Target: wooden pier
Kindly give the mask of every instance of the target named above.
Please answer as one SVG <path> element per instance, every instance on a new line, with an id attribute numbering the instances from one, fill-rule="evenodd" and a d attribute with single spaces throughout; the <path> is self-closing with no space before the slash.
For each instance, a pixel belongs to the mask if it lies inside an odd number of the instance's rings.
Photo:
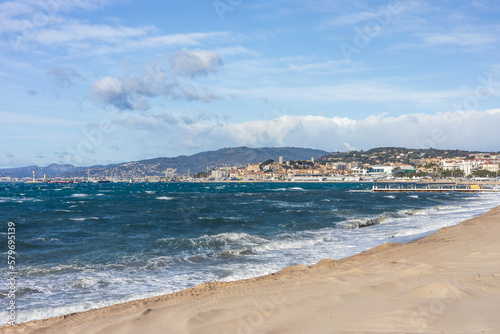
<path id="1" fill-rule="evenodd" d="M 426 184 L 422 185 L 418 184 L 392 183 L 374 183 L 372 189 L 373 192 L 412 192 L 416 193 L 421 192 L 421 193 L 426 192 L 438 193 L 453 192 L 471 193 L 488 192 L 494 192 L 499 190 L 491 188 L 486 188 L 482 185 L 475 184 L 471 185 L 461 184 Z"/>

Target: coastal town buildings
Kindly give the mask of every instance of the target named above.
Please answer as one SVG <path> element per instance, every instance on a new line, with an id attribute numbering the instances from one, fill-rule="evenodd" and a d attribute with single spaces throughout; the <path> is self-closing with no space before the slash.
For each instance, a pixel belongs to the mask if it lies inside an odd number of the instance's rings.
<path id="1" fill-rule="evenodd" d="M 413 164 L 388 162 L 376 165 L 364 164 L 360 161 L 344 162 L 345 161 L 326 162 L 322 163 L 312 160 L 292 161 L 284 161 L 280 156 L 277 162 L 269 160 L 260 164 L 249 164 L 245 167 L 235 168 L 229 171 L 225 166 L 211 172 L 211 177 L 215 180 L 221 180 L 226 179 L 243 181 L 247 180 L 260 181 L 286 180 L 295 181 L 327 181 L 352 179 L 356 180 L 366 178 L 392 178 L 396 175 L 401 178 L 413 177 L 417 175 L 430 177 L 446 170 L 462 172 L 454 174 L 465 176 L 472 175 L 475 171 L 483 169 L 495 173 L 500 172 L 500 156 L 481 155 L 470 159 L 458 158 L 452 159 L 430 158 L 412 159 Z M 373 159 L 381 158 L 373 155 Z M 403 159 L 401 155 L 395 158 Z"/>
<path id="2" fill-rule="evenodd" d="M 500 154 L 472 153 L 461 151 L 451 153 L 446 151 L 430 152 L 413 151 L 396 148 L 377 149 L 370 152 L 357 151 L 347 152 L 338 152 L 316 159 L 312 158 L 308 160 L 287 160 L 282 156 L 277 156 L 275 160 L 269 159 L 260 163 L 240 164 L 231 165 L 219 163 L 215 160 L 203 171 L 195 170 L 191 174 L 189 168 L 182 172 L 170 167 L 164 168 L 155 160 L 148 164 L 137 162 L 129 162 L 112 168 L 87 168 L 84 175 L 52 176 L 42 177 L 37 173 L 34 180 L 32 174 L 21 178 L 7 175 L 0 175 L 0 182 L 51 182 L 55 183 L 74 182 L 155 182 L 212 181 L 336 181 L 381 179 L 466 178 L 488 177 L 492 178 L 500 175 Z M 40 175 L 45 175 L 41 170 Z"/>
<path id="3" fill-rule="evenodd" d="M 441 160 L 441 166 L 442 170 L 448 170 L 455 171 L 459 170 L 463 171 L 464 175 L 469 175 L 478 170 L 484 169 L 495 173 L 499 171 L 500 161 L 497 159 L 487 159 L 483 158 L 481 159 L 474 159 L 460 160 L 456 159 L 448 160 Z"/>

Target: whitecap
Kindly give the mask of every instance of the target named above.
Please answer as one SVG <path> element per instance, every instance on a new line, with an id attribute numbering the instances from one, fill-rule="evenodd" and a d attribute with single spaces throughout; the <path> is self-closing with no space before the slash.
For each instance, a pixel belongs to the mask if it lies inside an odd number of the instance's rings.
<path id="1" fill-rule="evenodd" d="M 77 221 L 93 220 L 97 220 L 100 218 L 98 217 L 87 217 L 83 218 L 70 218 L 70 220 Z"/>
<path id="2" fill-rule="evenodd" d="M 78 198 L 90 196 L 88 194 L 78 193 L 74 193 L 76 194 L 72 194 L 70 197 Z"/>
<path id="3" fill-rule="evenodd" d="M 0 197 L 0 202 L 13 202 L 22 203 L 27 201 L 34 202 L 40 202 L 43 200 L 32 197 Z"/>
<path id="4" fill-rule="evenodd" d="M 245 243 L 250 242 L 255 243 L 264 242 L 268 241 L 268 240 L 262 237 L 245 233 L 227 232 L 223 233 L 211 236 L 215 239 L 226 241 L 230 242 L 239 243 L 243 241 Z"/>
<path id="5" fill-rule="evenodd" d="M 156 197 L 156 199 L 161 200 L 169 200 L 173 199 L 173 197 L 163 196 L 159 196 L 161 197 Z"/>
<path id="6" fill-rule="evenodd" d="M 44 235 L 44 236 L 37 237 L 30 239 L 33 241 L 40 241 L 45 243 L 49 243 L 61 241 L 59 238 L 49 238 L 49 237 Z"/>

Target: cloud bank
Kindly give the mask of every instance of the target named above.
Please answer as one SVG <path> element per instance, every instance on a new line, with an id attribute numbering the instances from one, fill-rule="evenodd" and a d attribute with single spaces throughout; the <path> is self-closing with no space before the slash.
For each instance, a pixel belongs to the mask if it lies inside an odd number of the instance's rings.
<path id="1" fill-rule="evenodd" d="M 371 116 L 361 120 L 355 120 L 348 118 L 313 116 L 302 116 L 296 117 L 284 116 L 272 121 L 256 121 L 229 125 L 225 128 L 218 130 L 224 132 L 228 137 L 232 137 L 238 144 L 256 146 L 270 145 L 287 146 L 305 146 L 330 150 L 344 150 L 349 146 L 364 149 L 382 146 L 402 146 L 416 148 L 457 148 L 498 150 L 498 146 L 495 140 L 500 122 L 500 108 L 483 112 L 475 111 L 458 111 L 431 115 L 425 114 L 409 114 L 396 117 L 392 117 L 385 115 Z"/>
<path id="2" fill-rule="evenodd" d="M 148 130 L 174 137 L 180 134 L 191 146 L 201 150 L 205 150 L 223 147 L 244 145 L 253 147 L 272 146 L 292 146 L 318 148 L 328 151 L 344 151 L 348 149 L 369 149 L 374 147 L 395 146 L 414 148 L 430 148 L 482 150 L 498 151 L 498 144 L 496 138 L 500 121 L 500 108 L 486 111 L 456 111 L 431 115 L 425 114 L 408 114 L 397 117 L 392 117 L 383 114 L 356 120 L 345 117 L 303 116 L 284 116 L 271 120 L 264 120 L 235 123 L 230 123 L 225 119 L 200 119 L 196 122 L 185 122 L 170 116 L 167 121 L 164 116 L 133 115 L 127 117 L 127 122 L 121 121 L 119 125 L 130 130 Z"/>

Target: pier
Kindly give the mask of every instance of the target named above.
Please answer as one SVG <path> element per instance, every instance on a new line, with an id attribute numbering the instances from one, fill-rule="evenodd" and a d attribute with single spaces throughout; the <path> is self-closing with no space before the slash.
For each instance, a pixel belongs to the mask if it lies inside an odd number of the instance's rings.
<path id="1" fill-rule="evenodd" d="M 395 183 L 374 183 L 372 189 L 373 192 L 429 192 L 437 193 L 456 192 L 468 193 L 489 192 L 498 192 L 499 189 L 478 184 L 417 184 Z"/>

